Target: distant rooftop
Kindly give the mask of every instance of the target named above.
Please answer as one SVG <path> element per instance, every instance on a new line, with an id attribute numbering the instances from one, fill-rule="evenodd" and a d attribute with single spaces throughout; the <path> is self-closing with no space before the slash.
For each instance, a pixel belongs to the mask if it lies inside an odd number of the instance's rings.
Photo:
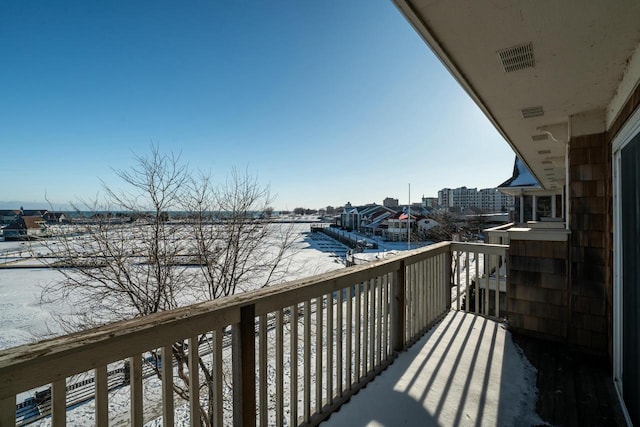
<path id="1" fill-rule="evenodd" d="M 498 186 L 498 189 L 502 190 L 518 188 L 541 188 L 539 183 L 521 160 L 516 156 L 512 177 L 507 180 Z"/>

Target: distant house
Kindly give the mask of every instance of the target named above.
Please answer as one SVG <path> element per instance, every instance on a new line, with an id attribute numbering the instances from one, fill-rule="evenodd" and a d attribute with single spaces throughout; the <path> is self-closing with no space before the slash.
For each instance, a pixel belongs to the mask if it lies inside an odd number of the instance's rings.
<path id="1" fill-rule="evenodd" d="M 25 210 L 21 208 L 20 213 L 21 216 L 36 216 L 43 217 L 49 212 L 45 209 Z"/>
<path id="2" fill-rule="evenodd" d="M 419 219 L 417 223 L 418 232 L 422 234 L 427 232 L 432 228 L 441 226 L 441 224 L 433 219 L 426 218 L 422 217 L 424 218 Z"/>
<path id="3" fill-rule="evenodd" d="M 40 216 L 21 216 L 2 230 L 5 241 L 30 240 L 48 236 L 46 223 L 45 219 Z"/>
<path id="4" fill-rule="evenodd" d="M 384 232 L 383 237 L 390 241 L 406 241 L 408 238 L 408 228 L 414 229 L 417 218 L 414 214 L 409 215 L 403 212 L 398 212 L 387 219 L 387 228 Z"/>
<path id="5" fill-rule="evenodd" d="M 376 204 L 370 204 L 362 206 L 353 207 L 348 202 L 340 216 L 340 226 L 343 228 L 363 232 L 370 234 L 380 234 L 379 230 L 383 220 L 392 215 L 396 214 L 396 210 Z"/>
<path id="6" fill-rule="evenodd" d="M 398 212 L 394 209 L 383 206 L 376 205 L 368 208 L 361 213 L 362 217 L 360 230 L 366 234 L 382 236 L 387 226 L 386 220 Z"/>
<path id="7" fill-rule="evenodd" d="M 58 223 L 67 222 L 68 220 L 67 216 L 64 213 L 60 212 L 46 212 L 43 216 L 47 223 Z"/>
<path id="8" fill-rule="evenodd" d="M 20 214 L 20 210 L 0 210 L 0 224 L 9 224 L 13 222 L 18 218 Z"/>

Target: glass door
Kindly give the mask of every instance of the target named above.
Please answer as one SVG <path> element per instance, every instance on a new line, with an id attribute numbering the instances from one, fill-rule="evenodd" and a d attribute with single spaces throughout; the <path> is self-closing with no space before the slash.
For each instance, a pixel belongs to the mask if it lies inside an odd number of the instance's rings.
<path id="1" fill-rule="evenodd" d="M 640 110 L 637 110 L 613 142 L 613 202 L 614 224 L 613 230 L 614 244 L 613 252 L 614 264 L 613 353 L 614 378 L 617 391 L 623 403 L 628 421 L 633 424 L 640 425 Z"/>
<path id="2" fill-rule="evenodd" d="M 633 424 L 640 425 L 640 193 L 640 134 L 637 134 L 620 152 L 619 172 L 620 184 L 619 200 L 620 204 L 621 282 L 621 338 L 622 342 L 621 355 L 622 359 L 621 364 L 622 396 L 626 407 Z"/>

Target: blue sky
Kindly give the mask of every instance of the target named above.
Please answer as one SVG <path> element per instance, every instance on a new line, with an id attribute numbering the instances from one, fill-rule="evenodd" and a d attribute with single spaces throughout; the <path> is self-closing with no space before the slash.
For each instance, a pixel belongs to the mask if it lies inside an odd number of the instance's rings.
<path id="1" fill-rule="evenodd" d="M 114 188 L 120 185 L 112 170 L 130 168 L 135 154 L 145 155 L 153 143 L 164 152 L 179 152 L 192 169 L 209 171 L 220 180 L 234 167 L 249 170 L 276 195 L 275 209 L 318 208 L 330 205 L 380 203 L 388 195 L 406 203 L 409 182 L 413 202 L 423 195 L 435 196 L 441 187 L 494 187 L 512 175 L 514 153 L 389 0 L 263 1 L 98 1 L 70 0 L 62 2 L 40 1 L 4 1 L 0 6 L 0 202 L 20 201 L 30 206 L 48 199 L 55 205 L 93 197 L 101 191 L 101 179 Z"/>

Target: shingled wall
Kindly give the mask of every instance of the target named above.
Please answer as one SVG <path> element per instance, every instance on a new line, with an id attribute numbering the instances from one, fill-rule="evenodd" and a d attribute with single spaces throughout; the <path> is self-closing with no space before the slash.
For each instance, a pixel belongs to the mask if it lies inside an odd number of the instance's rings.
<path id="1" fill-rule="evenodd" d="M 508 273 L 509 283 L 507 302 L 508 321 L 511 329 L 549 339 L 563 340 L 567 339 L 570 320 L 568 306 L 569 308 L 568 253 L 569 245 L 567 241 L 553 241 L 519 240 L 516 234 L 510 233 L 511 237 L 509 253 L 509 269 Z M 532 231 L 526 234 L 537 233 Z"/>
<path id="2" fill-rule="evenodd" d="M 608 352 L 609 329 L 612 298 L 610 255 L 610 214 L 612 202 L 611 195 L 611 152 L 604 133 L 573 138 L 570 143 L 569 164 L 570 227 L 572 231 L 571 240 L 571 265 L 570 288 L 571 326 L 568 339 L 580 346 L 599 352 Z"/>

